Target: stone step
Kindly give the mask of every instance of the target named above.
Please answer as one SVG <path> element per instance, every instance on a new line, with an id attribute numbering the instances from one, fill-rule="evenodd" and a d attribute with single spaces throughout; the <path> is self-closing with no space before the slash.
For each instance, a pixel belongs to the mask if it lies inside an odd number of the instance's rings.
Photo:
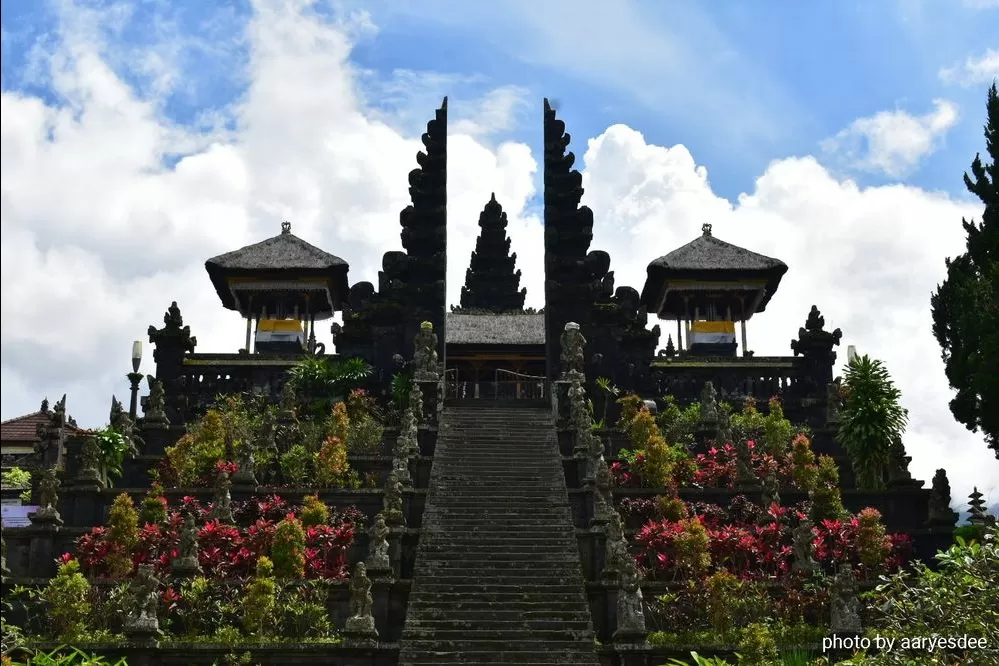
<path id="1" fill-rule="evenodd" d="M 504 575 L 475 576 L 463 575 L 459 571 L 449 575 L 445 572 L 426 571 L 417 566 L 414 572 L 414 578 L 421 577 L 420 586 L 414 591 L 414 595 L 425 591 L 435 594 L 443 592 L 452 592 L 458 594 L 496 594 L 530 589 L 531 592 L 542 592 L 550 598 L 561 594 L 568 595 L 571 589 L 578 595 L 581 581 L 577 582 L 576 576 L 566 574 L 546 573 L 531 577 L 519 573 Z"/>
<path id="2" fill-rule="evenodd" d="M 470 558 L 506 560 L 516 557 L 538 557 L 547 558 L 553 556 L 566 556 L 567 547 L 572 544 L 567 540 L 554 540 L 533 545 L 511 545 L 503 543 L 495 545 L 477 543 L 477 540 L 470 540 L 466 543 L 456 544 L 449 540 L 443 540 L 419 546 L 421 553 L 439 558 L 451 556 L 458 557 L 464 555 Z"/>
<path id="3" fill-rule="evenodd" d="M 524 554 L 508 554 L 504 557 L 488 558 L 481 556 L 474 558 L 463 558 L 459 560 L 460 553 L 455 553 L 453 561 L 438 560 L 421 571 L 432 570 L 443 575 L 462 574 L 468 577 L 485 578 L 501 574 L 529 575 L 533 577 L 564 572 L 573 562 L 573 558 L 566 555 L 559 556 L 552 554 L 547 556 Z"/>
<path id="4" fill-rule="evenodd" d="M 450 650 L 437 648 L 430 644 L 414 642 L 412 648 L 406 647 L 400 651 L 400 666 L 431 664 L 453 664 L 491 666 L 507 665 L 526 666 L 532 665 L 541 666 L 563 665 L 582 666 L 597 666 L 599 662 L 596 657 L 592 643 L 587 647 L 583 647 L 577 642 L 572 642 L 565 646 L 557 645 L 543 645 L 535 647 L 516 640 L 503 644 L 503 648 L 519 647 L 524 649 L 517 650 L 491 649 L 482 644 Z"/>
<path id="5" fill-rule="evenodd" d="M 549 604 L 540 604 L 541 610 L 530 610 L 529 604 L 521 604 L 521 609 L 510 609 L 498 606 L 470 608 L 468 607 L 456 618 L 451 611 L 452 607 L 463 608 L 460 604 L 451 604 L 446 610 L 430 601 L 414 601 L 409 606 L 414 612 L 412 617 L 419 618 L 419 622 L 442 621 L 457 623 L 472 622 L 563 622 L 572 625 L 590 625 L 589 619 L 579 619 L 578 609 L 552 609 Z"/>
<path id="6" fill-rule="evenodd" d="M 569 599 L 581 599 L 583 592 L 582 582 L 560 580 L 523 582 L 524 580 L 515 576 L 471 583 L 460 583 L 451 579 L 443 580 L 424 576 L 422 580 L 414 581 L 412 596 L 417 599 L 422 594 L 430 594 L 440 598 L 442 604 L 450 598 L 470 600 L 477 597 L 485 602 L 505 602 L 527 601 L 535 603 L 551 602 L 553 607 Z M 416 571 L 414 577 L 422 572 Z M 454 595 L 449 597 L 443 595 Z"/>

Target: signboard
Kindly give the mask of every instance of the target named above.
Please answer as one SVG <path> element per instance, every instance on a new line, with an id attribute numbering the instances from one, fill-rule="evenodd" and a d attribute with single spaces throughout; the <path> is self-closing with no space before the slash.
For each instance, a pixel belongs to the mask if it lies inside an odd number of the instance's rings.
<path id="1" fill-rule="evenodd" d="M 5 504 L 0 507 L 2 524 L 4 528 L 25 527 L 31 524 L 27 514 L 37 511 L 40 507 L 31 505 L 13 505 Z"/>

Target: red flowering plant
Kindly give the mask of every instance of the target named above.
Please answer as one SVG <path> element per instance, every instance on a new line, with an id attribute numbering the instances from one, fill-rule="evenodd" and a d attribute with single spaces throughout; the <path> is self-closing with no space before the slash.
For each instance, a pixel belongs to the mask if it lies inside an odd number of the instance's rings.
<path id="1" fill-rule="evenodd" d="M 199 561 L 206 576 L 215 578 L 242 577 L 251 575 L 260 556 L 271 553 L 277 521 L 274 516 L 284 517 L 297 514 L 299 507 L 291 507 L 286 500 L 275 495 L 267 498 L 242 503 L 243 518 L 255 518 L 245 529 L 207 519 L 210 510 L 193 497 L 182 497 L 179 510 L 170 511 L 164 523 L 147 523 L 139 529 L 137 543 L 133 553 L 133 564 L 152 563 L 158 572 L 169 573 L 171 561 L 178 556 L 180 534 L 185 513 L 190 511 L 201 525 L 198 531 Z M 312 526 L 306 533 L 306 576 L 312 578 L 340 579 L 348 575 L 346 558 L 355 537 L 355 525 L 363 525 L 365 517 L 355 506 L 331 513 L 327 524 Z M 85 575 L 104 578 L 109 575 L 108 556 L 113 547 L 107 527 L 96 527 L 76 540 L 76 554 Z"/>

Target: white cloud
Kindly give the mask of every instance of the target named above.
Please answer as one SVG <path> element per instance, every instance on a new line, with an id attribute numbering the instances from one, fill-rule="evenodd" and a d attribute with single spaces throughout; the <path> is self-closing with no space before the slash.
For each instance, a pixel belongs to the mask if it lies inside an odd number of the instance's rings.
<path id="1" fill-rule="evenodd" d="M 822 141 L 820 145 L 825 152 L 857 169 L 881 172 L 892 178 L 900 178 L 914 170 L 924 158 L 934 152 L 947 131 L 955 125 L 959 117 L 957 106 L 948 100 L 937 99 L 933 101 L 934 109 L 923 116 L 914 116 L 902 110 L 882 111 L 872 116 L 858 119 L 832 137 Z"/>
<path id="2" fill-rule="evenodd" d="M 987 49 L 985 53 L 979 56 L 968 56 L 963 63 L 959 63 L 947 68 L 942 68 L 939 72 L 940 79 L 946 83 L 955 83 L 965 87 L 981 84 L 989 84 L 999 77 L 999 49 Z M 999 6 L 999 2 L 995 2 L 995 6 Z"/>
<path id="3" fill-rule="evenodd" d="M 10 91 L 2 93 L 0 151 L 2 369 L 4 418 L 36 409 L 40 398 L 69 392 L 69 410 L 84 425 L 98 425 L 105 417 L 111 391 L 125 395 L 130 345 L 176 299 L 204 351 L 230 351 L 242 345 L 242 322 L 219 305 L 202 266 L 205 258 L 275 234 L 282 219 L 291 220 L 294 233 L 350 261 L 352 281 L 375 280 L 383 252 L 400 248 L 398 213 L 408 202 L 406 173 L 415 167 L 418 133 L 396 129 L 359 94 L 359 74 L 350 63 L 351 37 L 372 27 L 324 20 L 305 11 L 307 4 L 260 0 L 246 33 L 250 54 L 244 75 L 249 83 L 230 132 L 200 134 L 164 121 L 155 99 L 142 98 L 121 79 L 104 55 L 109 45 L 67 24 L 44 62 L 60 102 L 54 103 Z M 820 306 L 830 327 L 843 327 L 847 342 L 887 362 L 913 415 L 908 441 L 916 475 L 927 480 L 942 463 L 950 470 L 956 498 L 965 496 L 974 482 L 995 501 L 999 484 L 993 459 L 981 440 L 954 423 L 947 409 L 948 394 L 938 351 L 930 333 L 928 295 L 944 274 L 944 258 L 962 251 L 960 218 L 980 215 L 977 207 L 904 185 L 862 189 L 850 181 L 836 180 L 815 158 L 789 158 L 772 163 L 751 191 L 734 203 L 713 194 L 706 171 L 682 144 L 668 148 L 648 144 L 638 132 L 617 124 L 586 144 L 577 137 L 573 148 L 584 155 L 586 199 L 597 217 L 593 248 L 610 251 L 618 284 L 641 288 L 648 262 L 696 236 L 703 222 L 712 222 L 719 237 L 785 260 L 792 267 L 771 305 L 750 327 L 750 345 L 759 354 L 784 354 L 812 303 Z M 462 133 L 453 126 L 449 142 L 449 299 L 456 302 L 477 230 L 478 214 L 493 190 L 509 215 L 511 235 L 531 305 L 542 305 L 542 238 L 539 220 L 524 212 L 534 193 L 537 148 L 513 142 L 491 147 L 472 134 L 476 128 L 503 128 L 507 116 L 476 115 L 473 101 Z M 938 109 L 927 122 L 931 135 L 952 121 Z M 174 167 L 163 167 L 163 155 L 183 154 Z M 423 111 L 422 120 L 430 119 L 436 98 Z"/>

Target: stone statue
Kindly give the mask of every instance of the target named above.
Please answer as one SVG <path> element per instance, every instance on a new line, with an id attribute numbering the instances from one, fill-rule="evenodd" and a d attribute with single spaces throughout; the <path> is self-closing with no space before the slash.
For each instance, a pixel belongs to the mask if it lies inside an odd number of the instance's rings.
<path id="1" fill-rule="evenodd" d="M 827 425 L 834 425 L 839 424 L 842 399 L 841 394 L 841 387 L 838 379 L 828 383 L 826 387 L 827 396 L 826 415 L 826 421 Z"/>
<path id="2" fill-rule="evenodd" d="M 210 519 L 219 521 L 223 523 L 232 524 L 234 520 L 231 508 L 231 496 L 230 492 L 232 485 L 228 472 L 223 471 L 217 475 L 216 480 L 213 497 L 213 504 L 209 515 Z"/>
<path id="3" fill-rule="evenodd" d="M 708 381 L 703 386 L 700 397 L 700 428 L 707 430 L 713 430 L 718 427 L 719 419 L 719 413 L 717 397 L 717 393 L 712 382 Z"/>
<path id="4" fill-rule="evenodd" d="M 938 469 L 935 474 L 932 483 L 927 524 L 931 526 L 954 526 L 959 515 L 950 509 L 951 499 L 951 489 L 945 469 Z"/>
<path id="5" fill-rule="evenodd" d="M 409 467 L 408 449 L 401 435 L 397 440 L 397 444 L 393 459 L 392 468 L 395 475 L 403 487 L 411 487 L 413 482 Z"/>
<path id="6" fill-rule="evenodd" d="M 414 365 L 415 369 L 414 376 L 414 381 L 439 381 L 437 348 L 438 344 L 438 337 L 433 328 L 433 324 L 427 320 L 420 324 L 420 330 L 414 339 Z"/>
<path id="7" fill-rule="evenodd" d="M 378 635 L 372 613 L 373 599 L 371 591 L 372 584 L 367 575 L 366 567 L 363 562 L 358 562 L 349 583 L 350 599 L 349 598 L 350 616 L 346 622 L 345 633 L 348 644 L 366 643 L 377 639 Z"/>
<path id="8" fill-rule="evenodd" d="M 572 378 L 567 394 L 569 400 L 570 418 L 570 424 L 577 433 L 581 433 L 589 430 L 591 425 L 592 419 L 587 401 L 586 390 L 578 378 Z"/>
<path id="9" fill-rule="evenodd" d="M 404 412 L 401 420 L 400 433 L 397 439 L 396 446 L 394 453 L 409 458 L 413 458 L 419 456 L 419 451 L 418 428 L 417 419 L 414 412 L 411 408 L 407 408 Z"/>
<path id="10" fill-rule="evenodd" d="M 582 334 L 578 323 L 568 321 L 560 338 L 561 348 L 560 358 L 562 366 L 561 379 L 566 380 L 578 379 L 580 382 L 585 381 L 584 368 L 585 359 L 584 350 L 587 341 Z"/>
<path id="11" fill-rule="evenodd" d="M 834 635 L 858 635 L 862 633 L 862 627 L 859 612 L 859 602 L 856 581 L 850 563 L 844 563 L 833 579 L 833 591 L 831 601 L 831 616 L 830 633 Z"/>
<path id="12" fill-rule="evenodd" d="M 387 571 L 391 569 L 388 538 L 390 530 L 386 523 L 384 514 L 378 513 L 375 517 L 374 523 L 369 530 L 369 535 L 367 567 L 373 571 Z"/>
<path id="13" fill-rule="evenodd" d="M 240 450 L 237 459 L 237 470 L 233 478 L 233 482 L 242 486 L 257 486 L 257 481 L 255 474 L 255 458 L 254 453 L 255 445 L 254 441 L 246 440 Z"/>
<path id="14" fill-rule="evenodd" d="M 200 574 L 202 570 L 199 561 L 199 548 L 197 540 L 197 528 L 193 513 L 186 514 L 179 538 L 179 556 L 171 561 L 171 569 L 174 574 L 181 575 Z"/>
<path id="15" fill-rule="evenodd" d="M 616 510 L 610 512 L 606 530 L 605 559 L 603 573 L 605 577 L 620 573 L 630 555 L 624 533 L 622 519 Z"/>
<path id="16" fill-rule="evenodd" d="M 279 397 L 280 414 L 280 418 L 284 420 L 291 420 L 295 418 L 298 402 L 298 398 L 292 381 L 285 381 L 281 389 Z"/>
<path id="17" fill-rule="evenodd" d="M 159 631 L 157 612 L 160 601 L 160 581 L 156 578 L 152 564 L 145 563 L 138 566 L 137 572 L 129 585 L 130 608 L 125 624 L 126 632 L 130 633 L 151 634 Z"/>
<path id="18" fill-rule="evenodd" d="M 389 474 L 384 493 L 383 508 L 386 522 L 390 525 L 401 526 L 405 526 L 405 519 L 403 511 L 403 485 L 394 471 Z"/>
<path id="19" fill-rule="evenodd" d="M 813 524 L 808 519 L 800 521 L 793 531 L 793 548 L 792 571 L 800 571 L 807 575 L 817 571 L 817 564 L 813 557 L 814 543 Z"/>
<path id="20" fill-rule="evenodd" d="M 781 501 L 779 490 L 779 482 L 775 472 L 769 472 L 764 479 L 762 485 L 762 496 L 763 512 L 760 519 L 766 522 L 770 522 L 774 519 L 769 513 L 770 507 L 774 504 L 780 505 Z"/>
<path id="21" fill-rule="evenodd" d="M 113 395 L 110 411 L 109 420 L 110 427 L 115 431 L 123 436 L 126 442 L 128 449 L 128 456 L 135 457 L 139 455 L 138 443 L 140 443 L 140 439 L 136 431 L 135 424 L 128 412 L 124 409 L 123 404 Z"/>
<path id="22" fill-rule="evenodd" d="M 54 467 L 49 467 L 42 472 L 38 481 L 37 494 L 39 509 L 28 516 L 33 523 L 62 523 L 61 517 L 57 509 L 58 503 L 58 493 L 60 482 Z"/>
<path id="23" fill-rule="evenodd" d="M 414 382 L 409 394 L 408 408 L 412 413 L 417 425 L 423 420 L 424 411 L 423 394 L 418 384 Z"/>
<path id="24" fill-rule="evenodd" d="M 160 426 L 169 425 L 169 421 L 166 414 L 165 389 L 162 381 L 157 380 L 151 375 L 147 375 L 147 381 L 149 388 L 149 394 L 146 399 L 144 407 L 144 423 L 148 425 L 155 425 Z"/>
<path id="25" fill-rule="evenodd" d="M 606 523 L 614 509 L 612 491 L 613 479 L 606 461 L 601 458 L 596 463 L 595 476 L 595 482 L 593 523 Z"/>
<path id="26" fill-rule="evenodd" d="M 101 473 L 100 448 L 94 436 L 85 436 L 82 441 L 80 447 L 80 467 L 76 476 L 76 482 L 82 485 L 89 485 L 104 486 L 104 481 Z"/>
<path id="27" fill-rule="evenodd" d="M 641 589 L 642 576 L 634 560 L 629 557 L 627 562 L 622 563 L 621 584 L 617 600 L 617 628 L 613 637 L 616 642 L 644 642 L 646 637 L 646 627 L 643 595 Z"/>

